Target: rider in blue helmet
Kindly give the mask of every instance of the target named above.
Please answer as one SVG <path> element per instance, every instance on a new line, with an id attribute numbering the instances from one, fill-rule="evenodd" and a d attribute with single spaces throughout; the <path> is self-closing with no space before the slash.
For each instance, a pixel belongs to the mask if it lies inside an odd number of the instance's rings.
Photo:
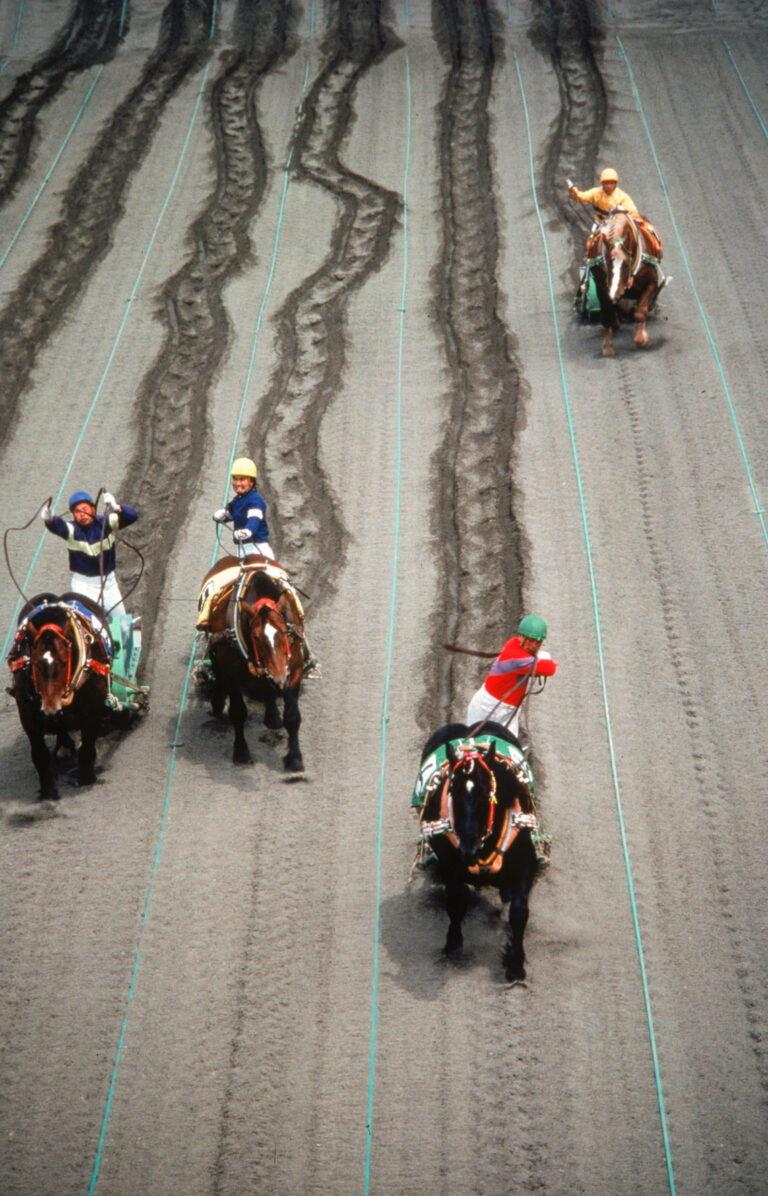
<path id="1" fill-rule="evenodd" d="M 115 541 L 117 532 L 134 523 L 139 516 L 133 507 L 123 504 L 119 504 L 111 493 L 105 492 L 103 497 L 107 514 L 98 516 L 92 496 L 86 490 L 76 490 L 70 496 L 68 505 L 72 516 L 71 520 L 54 515 L 47 503 L 40 514 L 48 530 L 66 541 L 68 549 L 72 591 L 86 596 L 98 603 L 107 611 L 116 611 L 125 627 L 129 621 L 115 575 L 116 559 Z"/>

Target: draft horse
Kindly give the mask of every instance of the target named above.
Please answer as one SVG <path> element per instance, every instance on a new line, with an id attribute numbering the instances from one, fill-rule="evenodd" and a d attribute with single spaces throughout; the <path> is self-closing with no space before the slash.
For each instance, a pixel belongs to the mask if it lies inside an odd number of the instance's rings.
<path id="1" fill-rule="evenodd" d="M 523 938 L 529 915 L 529 895 L 541 863 L 533 839 L 538 826 L 532 794 L 533 780 L 517 739 L 501 725 L 486 722 L 481 735 L 473 740 L 471 730 L 461 724 L 449 724 L 430 736 L 422 754 L 422 765 L 434 755 L 436 770 L 427 783 L 420 818 L 421 835 L 436 856 L 439 875 L 445 889 L 449 927 L 442 955 L 450 959 L 460 959 L 463 951 L 462 922 L 468 906 L 468 886 L 492 886 L 500 892 L 502 902 L 509 902 L 507 938 L 503 959 L 506 978 L 511 984 L 526 979 Z"/>
<path id="2" fill-rule="evenodd" d="M 663 254 L 661 239 L 653 226 L 642 218 L 633 217 L 622 208 L 611 209 L 607 218 L 592 235 L 587 246 L 587 266 L 593 277 L 600 307 L 600 317 L 603 328 L 602 356 L 614 356 L 612 333 L 619 328 L 619 304 L 625 301 L 633 304 L 633 316 L 636 326 L 633 344 L 639 348 L 647 344 L 646 319 L 666 281 L 660 265 Z"/>
<path id="3" fill-rule="evenodd" d="M 301 613 L 290 589 L 282 583 L 287 576 L 276 563 L 254 556 L 243 563 L 232 557 L 224 557 L 205 575 L 201 595 L 201 609 L 208 595 L 212 596 L 203 625 L 209 636 L 207 646 L 211 669 L 207 689 L 214 715 L 220 718 L 228 702 L 229 719 L 234 729 L 233 762 L 248 765 L 252 759 L 243 730 L 247 715 L 246 697 L 264 704 L 264 723 L 267 728 L 277 730 L 285 727 L 289 746 L 283 760 L 287 771 L 300 774 L 304 768 L 299 742 L 300 714 L 299 697 L 304 668 Z"/>
<path id="4" fill-rule="evenodd" d="M 41 800 L 59 800 L 52 756 L 46 743 L 46 736 L 56 735 L 55 755 L 61 749 L 73 752 L 75 745 L 70 732 L 80 733 L 77 779 L 80 787 L 95 783 L 96 740 L 105 730 L 112 652 L 105 614 L 97 604 L 79 595 L 69 592 L 58 598 L 53 594 L 41 594 L 29 601 L 20 613 L 16 636 L 8 659 L 13 679 L 12 689 L 22 726 L 29 740 L 32 760 L 38 774 Z"/>

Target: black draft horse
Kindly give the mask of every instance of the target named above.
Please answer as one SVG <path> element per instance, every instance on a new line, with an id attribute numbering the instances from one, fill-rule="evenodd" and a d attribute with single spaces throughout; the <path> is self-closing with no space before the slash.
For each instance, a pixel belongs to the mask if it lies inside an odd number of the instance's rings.
<path id="1" fill-rule="evenodd" d="M 507 982 L 514 983 L 526 979 L 523 939 L 529 915 L 528 898 L 540 865 L 531 835 L 537 824 L 532 796 L 521 771 L 505 757 L 497 753 L 495 743 L 456 750 L 453 742 L 471 737 L 471 730 L 462 724 L 450 724 L 431 735 L 422 754 L 422 762 L 441 745 L 446 744 L 447 759 L 440 782 L 430 788 L 420 814 L 422 837 L 427 840 L 437 860 L 438 871 L 445 889 L 449 926 L 442 955 L 450 959 L 461 959 L 463 946 L 462 923 L 468 904 L 467 884 L 498 888 L 502 902 L 509 902 L 508 931 L 503 960 Z M 519 746 L 516 739 L 502 726 L 488 722 L 482 730 Z"/>
<path id="2" fill-rule="evenodd" d="M 96 740 L 105 730 L 106 702 L 111 661 L 101 636 L 94 633 L 93 625 L 70 604 L 74 601 L 92 610 L 106 628 L 104 612 L 87 598 L 69 592 L 58 598 L 53 594 L 41 594 L 29 601 L 20 613 L 17 634 L 8 659 L 13 679 L 12 693 L 16 702 L 21 724 L 29 740 L 32 760 L 38 774 L 41 800 L 59 800 L 51 753 L 46 743 L 46 736 L 56 735 L 54 754 L 60 749 L 72 751 L 75 745 L 69 732 L 78 732 L 80 736 L 78 755 L 78 785 L 85 786 L 95 783 Z"/>
<path id="3" fill-rule="evenodd" d="M 301 637 L 302 621 L 290 593 L 264 568 L 248 568 L 225 592 L 225 597 L 213 607 L 208 627 L 208 654 L 214 674 L 209 693 L 213 714 L 220 718 L 228 701 L 230 721 L 234 729 L 233 762 L 248 765 L 252 760 L 243 729 L 247 716 L 246 697 L 260 702 L 265 706 L 264 721 L 267 728 L 277 730 L 284 727 L 288 736 L 288 749 L 284 757 L 284 765 L 289 772 L 300 773 L 305 769 L 299 743 L 300 714 L 299 697 L 304 668 L 304 660 Z M 240 563 L 226 556 L 205 577 L 203 587 L 219 573 Z M 281 715 L 279 700 L 284 704 Z"/>

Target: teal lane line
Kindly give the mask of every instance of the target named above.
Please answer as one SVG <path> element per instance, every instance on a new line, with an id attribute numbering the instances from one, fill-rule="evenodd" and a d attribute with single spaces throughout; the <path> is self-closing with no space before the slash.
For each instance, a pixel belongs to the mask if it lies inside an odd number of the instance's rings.
<path id="1" fill-rule="evenodd" d="M 518 57 L 515 52 L 515 61 L 526 126 L 532 192 L 545 255 L 555 339 L 563 396 L 577 485 L 592 599 L 604 712 L 615 801 L 636 946 L 638 956 L 642 990 L 651 1050 L 652 1062 L 670 1193 L 674 1196 L 675 1189 L 671 1154 L 645 958 L 626 832 L 611 721 L 596 580 L 574 424 L 564 366 L 552 275 L 552 269 L 544 222 L 540 208 L 536 186 L 532 139 L 528 109 Z"/>
<path id="2" fill-rule="evenodd" d="M 307 57 L 301 95 L 296 116 L 289 151 L 283 171 L 282 191 L 274 240 L 270 266 L 254 329 L 251 350 L 231 445 L 227 474 L 225 479 L 222 506 L 226 505 L 229 495 L 229 482 L 232 464 L 236 456 L 237 444 L 243 422 L 247 399 L 254 371 L 259 341 L 265 310 L 276 270 L 292 162 L 294 154 L 296 136 L 303 117 L 303 107 L 307 89 L 310 69 L 310 61 Z M 218 524 L 211 561 L 211 567 L 216 559 L 222 527 Z"/>
<path id="3" fill-rule="evenodd" d="M 148 920 L 162 849 L 170 799 L 182 718 L 186 703 L 193 665 L 195 647 L 194 642 L 190 650 L 174 733 L 157 843 L 144 908 L 123 1020 L 119 1036 L 89 1189 L 89 1196 L 94 1192 L 97 1183 L 104 1148 L 104 1144 L 128 1022 L 130 1003 L 134 994 L 141 958 L 144 936 Z M 181 170 L 212 64 L 209 60 L 203 76 L 190 123 L 179 160 L 167 195 L 151 238 L 149 246 L 129 299 L 123 323 L 118 333 L 119 339 L 140 279 Z M 110 360 L 114 355 L 114 347 Z"/>
<path id="4" fill-rule="evenodd" d="M 396 457 L 394 539 L 390 609 L 381 730 L 380 765 L 376 854 L 375 914 L 371 1020 L 364 1193 L 369 1194 L 374 1103 L 374 1088 L 379 975 L 380 936 L 381 871 L 384 789 L 387 746 L 387 731 L 396 609 L 400 529 L 402 477 L 402 426 L 403 360 L 408 270 L 408 179 L 410 163 L 412 128 L 412 105 L 410 60 L 407 52 L 405 58 L 406 94 L 406 131 L 405 158 L 402 193 L 403 199 L 403 247 L 402 282 L 399 308 L 398 361 L 395 402 L 396 430 Z"/>
<path id="5" fill-rule="evenodd" d="M 137 297 L 138 288 L 152 252 L 167 209 L 176 186 L 187 151 L 212 63 L 209 62 L 204 72 L 180 156 L 166 196 L 157 219 L 139 270 L 125 305 L 125 310 L 100 380 L 80 430 L 57 492 L 53 499 L 54 508 L 58 505 L 64 492 L 76 458 L 103 390 L 130 315 L 131 305 Z M 47 533 L 43 532 L 33 555 L 22 586 L 25 593 L 40 554 Z M 11 625 L 8 630 L 0 654 L 3 658 L 6 654 L 11 637 L 15 629 L 16 621 L 22 599 L 18 599 L 12 616 Z"/>
<path id="6" fill-rule="evenodd" d="M 0 260 L 0 269 L 1 271 L 16 242 L 32 214 L 57 165 L 69 142 L 76 127 L 80 120 L 104 69 L 103 63 L 99 67 L 96 75 L 92 81 L 66 136 L 51 165 L 45 175 L 27 211 L 7 247 Z"/>
<path id="7" fill-rule="evenodd" d="M 733 427 L 735 432 L 749 488 L 755 505 L 752 513 L 758 516 L 765 544 L 768 546 L 768 529 L 766 525 L 765 510 L 761 505 L 736 411 L 722 361 L 694 279 L 691 267 L 675 217 L 671 201 L 637 86 L 629 58 L 620 38 L 617 36 L 618 47 L 624 61 L 665 199 L 669 215 L 693 294 L 719 374 Z"/>
<path id="8" fill-rule="evenodd" d="M 24 5 L 24 0 L 20 0 L 16 23 L 14 36 L 11 53 L 13 54 L 17 49 L 19 40 L 22 16 Z M 4 71 L 12 59 L 8 58 L 0 66 L 0 75 Z"/>
<path id="9" fill-rule="evenodd" d="M 765 137 L 768 139 L 768 130 L 761 114 L 749 90 L 728 43 L 724 41 L 725 48 L 735 71 Z"/>
<path id="10" fill-rule="evenodd" d="M 149 883 L 123 1021 L 119 1037 L 109 1090 L 89 1192 L 93 1193 L 97 1181 L 107 1125 L 117 1080 L 117 1074 L 128 1024 L 129 1007 L 134 992 L 141 959 L 141 953 L 153 895 L 155 881 L 160 861 L 178 749 L 184 744 L 181 738 L 182 721 L 185 712 L 198 640 L 195 634 L 191 643 L 171 746 L 171 753 L 160 826 L 151 875 Z M 293 153 L 292 146 L 284 172 L 283 190 L 270 271 L 260 310 L 248 375 L 249 380 L 252 372 L 259 327 L 275 269 L 291 161 Z M 248 388 L 245 384 L 230 459 L 230 468 L 234 453 Z M 303 99 L 306 89 L 309 71 L 309 61 L 307 61 L 297 126 L 301 118 Z M 211 564 L 214 562 L 217 552 L 217 543 L 214 548 Z"/>

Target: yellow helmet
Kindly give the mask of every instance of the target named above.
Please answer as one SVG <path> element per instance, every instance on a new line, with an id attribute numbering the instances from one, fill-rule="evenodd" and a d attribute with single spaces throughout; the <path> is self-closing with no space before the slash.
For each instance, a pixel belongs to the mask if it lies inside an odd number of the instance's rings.
<path id="1" fill-rule="evenodd" d="M 251 478 L 255 481 L 257 477 L 257 468 L 255 464 L 250 458 L 237 458 L 233 463 L 230 476 L 247 477 Z"/>
<path id="2" fill-rule="evenodd" d="M 600 182 L 613 181 L 617 183 L 619 176 L 615 169 L 611 168 L 604 168 L 600 175 Z"/>

